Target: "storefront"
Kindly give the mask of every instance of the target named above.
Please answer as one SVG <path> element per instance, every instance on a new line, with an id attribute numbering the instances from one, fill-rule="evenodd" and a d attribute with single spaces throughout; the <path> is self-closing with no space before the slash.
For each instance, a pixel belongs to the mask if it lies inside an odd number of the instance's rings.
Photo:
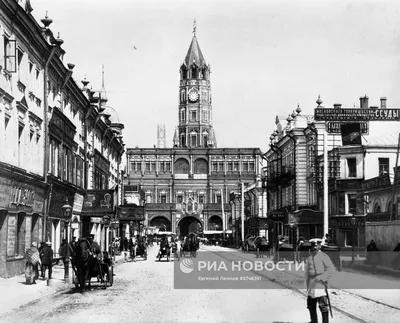
<path id="1" fill-rule="evenodd" d="M 354 247 L 365 247 L 365 216 L 331 216 L 329 219 L 330 234 L 333 241 L 335 243 L 340 247 L 349 247 L 354 245 Z"/>
<path id="2" fill-rule="evenodd" d="M 81 220 L 81 236 L 86 237 L 90 234 L 94 234 L 94 240 L 98 242 L 102 250 L 107 251 L 112 239 L 110 228 L 110 223 L 115 220 L 114 214 L 115 212 L 115 208 L 114 201 L 117 201 L 116 192 L 115 190 L 88 190 L 84 197 L 82 210 L 80 218 Z"/>
<path id="3" fill-rule="evenodd" d="M 289 222 L 287 228 L 288 233 L 291 238 L 291 243 L 293 240 L 296 244 L 299 238 L 302 237 L 307 240 L 314 238 L 323 238 L 323 229 L 324 213 L 321 211 L 316 211 L 309 209 L 303 209 L 293 212 L 289 213 Z"/>
<path id="4" fill-rule="evenodd" d="M 66 239 L 70 242 L 71 234 L 71 229 L 70 225 L 72 220 L 72 212 L 64 210 L 63 206 L 68 205 L 76 207 L 74 201 L 76 192 L 76 188 L 70 186 L 56 180 L 51 182 L 52 187 L 49 194 L 50 204 L 47 220 L 45 224 L 45 242 L 49 241 L 52 243 L 52 247 L 55 257 L 58 257 L 58 251 L 62 241 L 62 239 Z"/>
<path id="5" fill-rule="evenodd" d="M 43 218 L 46 192 L 47 186 L 42 182 L 40 177 L 26 174 L 15 169 L 10 169 L 6 167 L 0 167 L 0 277 L 7 278 L 15 276 L 24 272 L 25 266 L 25 262 L 24 258 L 26 249 L 30 247 L 32 242 L 41 243 L 43 234 Z"/>
<path id="6" fill-rule="evenodd" d="M 117 217 L 120 223 L 119 227 L 119 231 L 120 237 L 126 238 L 128 239 L 132 236 L 142 235 L 145 234 L 145 227 L 144 222 L 146 218 L 144 210 L 144 206 L 121 206 L 117 208 Z"/>

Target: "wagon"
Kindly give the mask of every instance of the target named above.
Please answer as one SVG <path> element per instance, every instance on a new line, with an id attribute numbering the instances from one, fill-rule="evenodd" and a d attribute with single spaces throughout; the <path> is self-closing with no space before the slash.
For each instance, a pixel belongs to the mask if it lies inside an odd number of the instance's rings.
<path id="1" fill-rule="evenodd" d="M 87 283 L 89 288 L 91 287 L 92 279 L 96 278 L 97 283 L 98 283 L 103 287 L 112 286 L 114 278 L 113 263 L 112 259 L 109 256 L 108 252 L 103 251 L 103 255 L 101 259 L 95 258 L 91 258 L 87 263 L 87 268 L 78 268 L 74 266 L 74 262 L 72 265 L 73 271 L 73 281 L 77 289 L 80 283 L 80 275 L 85 275 L 85 270 L 88 270 L 88 277 L 85 283 Z"/>

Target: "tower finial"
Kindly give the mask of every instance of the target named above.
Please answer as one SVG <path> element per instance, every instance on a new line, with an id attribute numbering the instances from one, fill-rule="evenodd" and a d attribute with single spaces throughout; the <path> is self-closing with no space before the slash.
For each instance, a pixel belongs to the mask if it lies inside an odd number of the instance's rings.
<path id="1" fill-rule="evenodd" d="M 104 88 L 104 64 L 102 64 L 102 88 Z"/>
<path id="2" fill-rule="evenodd" d="M 193 27 L 193 32 L 195 38 L 196 35 L 196 21 L 194 18 Z"/>

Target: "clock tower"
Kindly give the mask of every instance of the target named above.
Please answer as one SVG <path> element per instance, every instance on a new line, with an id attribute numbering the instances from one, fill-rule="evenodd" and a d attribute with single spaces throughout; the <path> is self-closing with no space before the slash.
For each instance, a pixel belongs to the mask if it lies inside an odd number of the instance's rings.
<path id="1" fill-rule="evenodd" d="M 183 148 L 190 147 L 192 148 L 201 147 L 216 148 L 215 136 L 212 125 L 212 116 L 210 74 L 210 65 L 207 64 L 201 51 L 196 36 L 196 27 L 194 24 L 193 37 L 189 49 L 183 63 L 180 68 L 179 104 L 178 125 L 175 132 L 174 141 L 174 147 Z"/>

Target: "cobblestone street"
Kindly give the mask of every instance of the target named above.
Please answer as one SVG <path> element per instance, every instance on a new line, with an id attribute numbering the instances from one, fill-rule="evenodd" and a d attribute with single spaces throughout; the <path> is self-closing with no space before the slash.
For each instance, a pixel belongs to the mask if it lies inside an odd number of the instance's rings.
<path id="1" fill-rule="evenodd" d="M 305 298 L 296 292 L 289 289 L 271 289 L 273 282 L 263 281 L 266 289 L 250 290 L 201 290 L 178 290 L 173 288 L 173 262 L 161 261 L 156 260 L 158 246 L 149 247 L 149 257 L 147 261 L 139 259 L 135 262 L 122 263 L 115 267 L 115 278 L 114 285 L 105 289 L 98 287 L 93 283 L 93 289 L 83 294 L 77 293 L 74 288 L 52 295 L 46 296 L 12 312 L 2 318 L 2 322 L 159 322 L 305 322 L 309 321 Z M 373 315 L 375 311 L 366 300 L 359 299 L 358 309 L 365 312 L 370 318 L 364 322 L 380 322 L 379 317 Z M 352 318 L 334 310 L 332 322 L 356 322 Z M 237 252 L 232 249 L 203 246 L 199 252 L 211 251 L 215 253 L 225 251 Z M 238 252 L 237 256 L 248 257 L 253 255 Z M 350 296 L 343 293 L 339 296 L 346 302 L 345 298 Z M 392 322 L 397 321 L 394 316 Z"/>

